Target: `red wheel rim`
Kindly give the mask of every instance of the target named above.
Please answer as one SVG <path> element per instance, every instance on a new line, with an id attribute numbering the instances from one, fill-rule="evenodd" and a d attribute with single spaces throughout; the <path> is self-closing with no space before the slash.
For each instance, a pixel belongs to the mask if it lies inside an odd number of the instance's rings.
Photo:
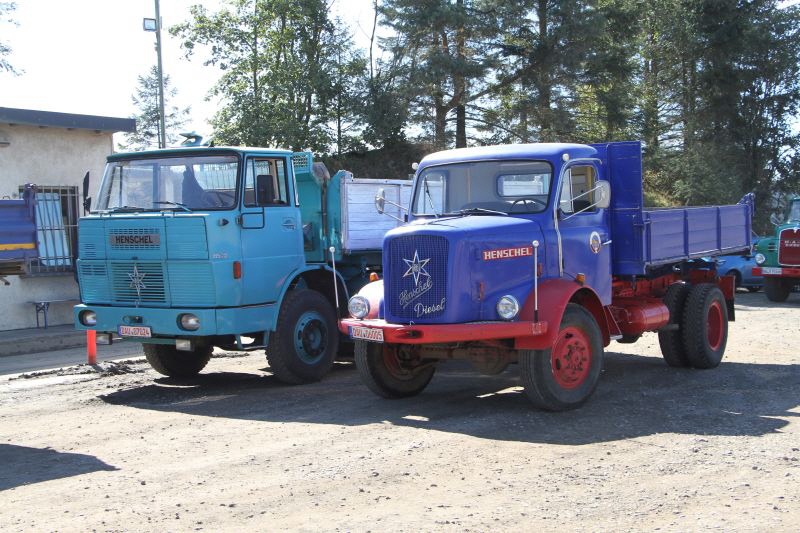
<path id="1" fill-rule="evenodd" d="M 707 317 L 706 330 L 708 343 L 711 350 L 716 352 L 720 347 L 723 340 L 723 329 L 724 325 L 721 304 L 715 300 L 710 305 Z"/>
<path id="2" fill-rule="evenodd" d="M 551 351 L 551 365 L 554 378 L 559 385 L 566 389 L 573 389 L 582 385 L 589 375 L 592 361 L 592 351 L 588 336 L 581 330 L 575 327 L 567 327 L 560 331 Z"/>

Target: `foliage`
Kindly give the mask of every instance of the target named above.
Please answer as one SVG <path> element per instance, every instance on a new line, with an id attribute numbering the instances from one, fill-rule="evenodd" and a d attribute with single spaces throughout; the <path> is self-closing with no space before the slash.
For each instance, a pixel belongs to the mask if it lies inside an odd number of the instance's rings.
<path id="1" fill-rule="evenodd" d="M 138 76 L 138 86 L 132 98 L 133 103 L 139 112 L 131 117 L 136 119 L 136 132 L 125 134 L 125 142 L 120 145 L 120 149 L 129 151 L 142 150 L 158 147 L 160 126 L 159 86 L 158 67 L 154 65 L 146 76 Z M 169 100 L 176 96 L 177 90 L 171 87 L 169 76 L 164 76 L 165 135 L 168 146 L 177 144 L 179 139 L 177 134 L 179 129 L 186 123 L 190 108 L 180 109 L 169 105 Z"/>
<path id="2" fill-rule="evenodd" d="M 7 58 L 11 54 L 12 50 L 10 46 L 7 42 L 0 40 L 0 72 L 7 72 L 13 75 L 18 75 L 22 73 L 15 68 Z M 17 7 L 15 2 L 0 2 L 0 23 L 17 24 L 11 16 L 11 14 Z"/>
<path id="3" fill-rule="evenodd" d="M 343 81 L 348 78 L 358 79 L 364 61 L 351 47 L 336 23 L 330 20 L 326 3 L 321 0 L 228 0 L 217 13 L 210 13 L 199 4 L 191 8 L 192 20 L 171 28 L 171 33 L 182 38 L 187 57 L 192 56 L 198 47 L 207 46 L 211 54 L 205 64 L 217 66 L 223 74 L 211 93 L 224 98 L 224 104 L 212 121 L 217 139 L 222 143 L 289 147 L 295 150 L 309 149 L 326 153 L 335 138 L 341 147 L 345 139 L 331 128 L 331 121 L 348 121 L 354 114 L 355 97 L 347 92 L 353 86 Z"/>
<path id="4" fill-rule="evenodd" d="M 372 0 L 376 18 L 367 53 L 357 50 L 346 27 L 330 18 L 323 0 L 227 0 L 220 12 L 211 14 L 199 6 L 192 7 L 192 20 L 171 29 L 182 38 L 187 57 L 208 46 L 208 63 L 224 72 L 213 92 L 225 100 L 213 123 L 222 142 L 306 148 L 356 162 L 371 147 L 391 154 L 398 174 L 417 156 L 409 147 L 422 144 L 433 149 L 492 143 L 560 141 L 581 143 L 641 138 L 645 148 L 644 179 L 648 202 L 690 204 L 734 202 L 751 190 L 757 196 L 757 227 L 761 229 L 776 198 L 789 192 L 800 192 L 800 133 L 797 126 L 800 107 L 800 6 L 760 0 Z M 376 38 L 380 27 L 389 38 Z"/>

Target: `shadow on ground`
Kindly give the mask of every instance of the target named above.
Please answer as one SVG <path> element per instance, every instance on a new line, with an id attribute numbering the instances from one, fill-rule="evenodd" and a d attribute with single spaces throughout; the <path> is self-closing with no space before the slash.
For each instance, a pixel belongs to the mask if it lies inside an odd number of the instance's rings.
<path id="1" fill-rule="evenodd" d="M 360 381 L 352 366 L 339 364 L 323 382 L 300 386 L 281 385 L 272 376 L 243 373 L 208 373 L 183 383 L 165 380 L 100 396 L 107 403 L 145 409 L 247 420 L 356 426 L 388 421 L 393 424 L 468 435 L 488 439 L 561 444 L 582 444 L 616 440 L 661 433 L 708 435 L 759 436 L 779 430 L 789 422 L 776 417 L 800 416 L 791 410 L 800 405 L 800 365 L 725 363 L 715 370 L 703 371 L 668 368 L 660 358 L 633 356 L 608 351 L 599 388 L 584 408 L 564 413 L 546 413 L 533 408 L 519 387 L 515 366 L 499 376 L 481 376 L 460 362 L 443 365 L 425 392 L 406 400 L 384 400 L 373 395 Z"/>
<path id="2" fill-rule="evenodd" d="M 38 448 L 0 443 L 0 491 L 28 484 L 74 476 L 99 471 L 112 471 L 118 469 L 101 461 L 94 456 L 82 454 L 61 452 L 48 448 Z"/>

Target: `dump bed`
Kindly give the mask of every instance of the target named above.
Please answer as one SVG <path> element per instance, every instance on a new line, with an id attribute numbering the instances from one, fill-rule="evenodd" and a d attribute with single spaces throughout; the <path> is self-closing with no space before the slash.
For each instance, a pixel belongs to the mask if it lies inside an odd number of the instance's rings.
<path id="1" fill-rule="evenodd" d="M 375 207 L 375 198 L 381 188 L 385 190 L 386 199 L 396 204 L 404 206 L 409 206 L 412 186 L 412 180 L 366 179 L 355 178 L 348 173 L 341 177 L 340 196 L 343 211 L 341 223 L 342 233 L 342 248 L 347 252 L 367 250 L 382 250 L 383 237 L 387 232 L 401 224 L 397 219 L 387 215 L 378 213 Z M 406 212 L 388 202 L 385 212 L 401 219 Z"/>
<path id="2" fill-rule="evenodd" d="M 26 185 L 21 200 L 0 200 L 0 275 L 11 275 L 24 273 L 26 261 L 37 256 L 37 240 L 35 198 L 35 187 L 31 185 Z"/>
<path id="3" fill-rule="evenodd" d="M 612 191 L 610 217 L 614 275 L 645 275 L 655 267 L 677 263 L 690 259 L 747 251 L 751 248 L 752 228 L 751 223 L 753 207 L 750 194 L 737 205 L 669 208 L 643 208 L 643 200 L 641 160 L 641 144 L 637 142 L 592 145 L 598 150 L 600 159 L 607 163 L 608 175 Z"/>

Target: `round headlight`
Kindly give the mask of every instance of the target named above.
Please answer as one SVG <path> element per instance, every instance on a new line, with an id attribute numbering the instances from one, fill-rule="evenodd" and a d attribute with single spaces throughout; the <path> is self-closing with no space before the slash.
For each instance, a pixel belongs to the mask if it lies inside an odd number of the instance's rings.
<path id="1" fill-rule="evenodd" d="M 366 298 L 362 296 L 357 295 L 352 297 L 349 301 L 348 306 L 348 311 L 354 318 L 361 319 L 365 318 L 369 314 L 370 308 L 369 302 Z"/>
<path id="2" fill-rule="evenodd" d="M 519 303 L 512 295 L 505 295 L 499 299 L 496 307 L 498 315 L 505 320 L 510 320 L 516 317 L 519 311 Z"/>
<path id="3" fill-rule="evenodd" d="M 758 252 L 755 256 L 755 260 L 758 265 L 759 265 L 763 264 L 766 260 L 766 258 L 763 254 L 759 253 Z"/>
<path id="4" fill-rule="evenodd" d="M 95 326 L 97 323 L 96 312 L 89 310 L 85 310 L 80 313 L 79 319 L 82 325 L 89 326 Z"/>
<path id="5" fill-rule="evenodd" d="M 181 328 L 185 330 L 192 331 L 198 330 L 200 327 L 200 319 L 196 315 L 188 313 L 180 315 L 179 320 Z"/>

